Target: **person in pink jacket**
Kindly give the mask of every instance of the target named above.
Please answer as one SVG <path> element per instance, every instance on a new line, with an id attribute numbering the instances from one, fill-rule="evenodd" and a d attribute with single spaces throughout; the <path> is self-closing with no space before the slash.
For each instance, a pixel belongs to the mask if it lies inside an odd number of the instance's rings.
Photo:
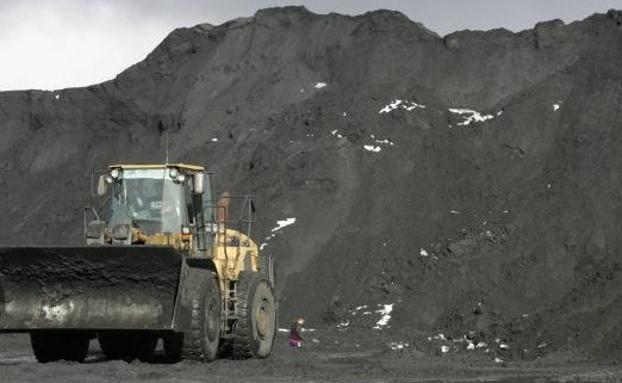
<path id="1" fill-rule="evenodd" d="M 301 335 L 303 326 L 305 321 L 304 318 L 301 317 L 296 319 L 291 326 L 289 338 L 289 343 L 290 347 L 294 347 L 299 348 L 302 346 L 303 339 Z"/>

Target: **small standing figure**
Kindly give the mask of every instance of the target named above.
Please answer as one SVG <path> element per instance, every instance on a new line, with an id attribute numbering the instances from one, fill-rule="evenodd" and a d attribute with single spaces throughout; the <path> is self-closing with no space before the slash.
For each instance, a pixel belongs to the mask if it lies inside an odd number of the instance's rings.
<path id="1" fill-rule="evenodd" d="M 290 331 L 289 339 L 289 343 L 290 347 L 294 347 L 299 348 L 302 346 L 303 339 L 301 335 L 303 326 L 305 321 L 304 318 L 300 317 L 295 320 L 292 325 Z"/>

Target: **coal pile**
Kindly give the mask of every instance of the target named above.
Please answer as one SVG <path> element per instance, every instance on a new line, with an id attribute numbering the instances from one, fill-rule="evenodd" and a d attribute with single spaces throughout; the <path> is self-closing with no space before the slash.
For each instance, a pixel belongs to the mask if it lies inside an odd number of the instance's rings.
<path id="1" fill-rule="evenodd" d="M 622 311 L 621 237 L 622 227 L 622 69 L 622 13 L 613 10 L 567 25 L 558 20 L 537 24 L 534 29 L 516 33 L 501 29 L 486 32 L 464 31 L 441 37 L 396 12 L 378 11 L 359 16 L 316 15 L 300 7 L 265 9 L 251 17 L 213 26 L 207 24 L 174 30 L 147 58 L 108 82 L 84 88 L 0 93 L 0 224 L 2 245 L 81 243 L 82 205 L 87 204 L 91 170 L 113 162 L 162 162 L 168 133 L 171 160 L 205 164 L 216 173 L 219 189 L 256 193 L 259 218 L 254 231 L 264 250 L 277 258 L 282 321 L 303 314 L 311 326 L 415 335 L 440 352 L 488 350 L 502 358 L 533 358 L 556 350 L 590 358 L 622 357 L 620 322 Z"/>

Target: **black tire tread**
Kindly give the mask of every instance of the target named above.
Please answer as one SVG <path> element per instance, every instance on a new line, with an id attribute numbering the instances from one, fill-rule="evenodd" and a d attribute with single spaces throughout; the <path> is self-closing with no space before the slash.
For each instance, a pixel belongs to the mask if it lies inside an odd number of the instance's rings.
<path id="1" fill-rule="evenodd" d="M 151 361 L 157 341 L 156 335 L 148 334 L 144 334 L 120 332 L 108 332 L 102 334 L 98 334 L 97 336 L 100 347 L 106 358 L 112 360 L 119 359 L 124 360 L 129 362 L 137 358 L 141 361 L 146 362 Z"/>
<path id="2" fill-rule="evenodd" d="M 198 292 L 192 302 L 191 322 L 189 331 L 183 335 L 183 342 L 181 355 L 183 359 L 186 359 L 205 362 L 213 360 L 215 356 L 208 356 L 204 350 L 203 337 L 203 327 L 207 318 L 202 317 L 205 310 L 205 306 L 210 298 L 209 294 L 217 294 L 219 304 L 221 299 L 216 274 L 208 270 L 197 283 L 198 288 Z"/>
<path id="3" fill-rule="evenodd" d="M 88 348 L 89 338 L 83 335 L 69 334 L 65 334 L 61 332 L 39 333 L 34 332 L 30 334 L 32 348 L 35 356 L 39 362 L 44 363 L 60 360 L 65 360 L 79 362 L 83 362 L 88 352 Z"/>
<path id="4" fill-rule="evenodd" d="M 251 346 L 251 330 L 247 319 L 248 313 L 249 297 L 249 293 L 253 284 L 258 283 L 259 278 L 257 273 L 247 272 L 241 272 L 238 278 L 236 287 L 237 297 L 237 310 L 239 317 L 236 324 L 235 337 L 230 344 L 230 356 L 235 359 L 246 359 L 253 357 Z"/>
<path id="5" fill-rule="evenodd" d="M 204 289 L 201 288 L 200 297 L 193 299 L 192 305 L 191 322 L 190 330 L 187 333 L 183 334 L 182 357 L 184 359 L 202 361 L 201 327 L 201 302 L 204 298 Z"/>
<path id="6" fill-rule="evenodd" d="M 237 296 L 237 311 L 239 316 L 233 338 L 229 345 L 230 356 L 235 359 L 246 359 L 255 357 L 255 351 L 253 347 L 252 330 L 250 327 L 250 321 L 248 317 L 251 313 L 249 310 L 250 294 L 253 294 L 260 283 L 266 283 L 269 287 L 272 294 L 274 295 L 273 287 L 267 279 L 267 276 L 263 276 L 259 273 L 250 271 L 244 271 L 239 274 L 236 288 Z"/>

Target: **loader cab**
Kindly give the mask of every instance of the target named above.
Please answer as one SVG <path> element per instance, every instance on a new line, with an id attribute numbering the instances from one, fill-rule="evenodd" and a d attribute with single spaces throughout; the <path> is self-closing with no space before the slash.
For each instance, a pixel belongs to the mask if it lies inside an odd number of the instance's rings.
<path id="1" fill-rule="evenodd" d="M 174 168 L 164 169 L 128 169 L 120 171 L 116 182 L 112 182 L 111 203 L 111 214 L 110 223 L 113 227 L 118 224 L 131 223 L 132 227 L 139 228 L 143 234 L 150 235 L 161 233 L 181 234 L 183 227 L 189 224 L 185 199 L 187 186 L 184 175 L 180 173 Z M 176 178 L 170 177 L 171 173 L 177 174 Z"/>
<path id="2" fill-rule="evenodd" d="M 188 243 L 192 242 L 193 234 L 213 221 L 211 176 L 201 167 L 182 164 L 169 164 L 165 165 L 113 165 L 100 178 L 98 194 L 106 196 L 109 202 L 108 213 L 105 226 L 107 231 L 103 242 L 117 244 L 170 244 L 171 237 L 184 239 Z M 198 242 L 205 241 L 204 235 Z M 89 236 L 87 231 L 87 243 Z"/>

